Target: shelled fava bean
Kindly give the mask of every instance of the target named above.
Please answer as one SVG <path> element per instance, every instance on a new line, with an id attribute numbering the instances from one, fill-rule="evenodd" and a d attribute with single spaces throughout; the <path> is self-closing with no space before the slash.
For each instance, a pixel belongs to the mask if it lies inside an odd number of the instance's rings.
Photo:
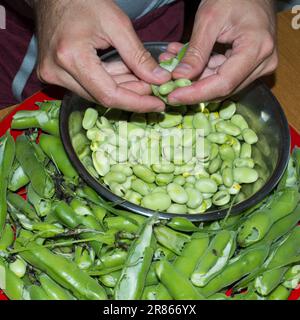
<path id="1" fill-rule="evenodd" d="M 101 107 L 93 109 L 88 108 L 82 116 L 82 126 L 89 142 L 90 150 L 83 153 L 80 158 L 90 172 L 99 182 L 103 183 L 115 194 L 131 202 L 156 211 L 162 211 L 170 213 L 202 213 L 206 211 L 213 205 L 219 207 L 229 205 L 235 195 L 242 193 L 244 184 L 250 185 L 257 181 L 259 177 L 252 154 L 252 147 L 258 140 L 256 133 L 252 130 L 244 117 L 236 112 L 236 104 L 231 101 L 224 101 L 216 110 L 216 103 L 207 105 L 204 109 L 203 104 L 189 107 L 169 107 L 165 113 L 134 114 L 118 110 L 106 109 Z M 166 83 L 158 88 L 160 95 L 166 95 L 177 87 L 190 84 L 185 81 L 179 80 L 175 82 Z M 75 150 L 83 150 L 82 146 L 75 146 Z M 209 110 L 212 104 L 214 111 Z"/>

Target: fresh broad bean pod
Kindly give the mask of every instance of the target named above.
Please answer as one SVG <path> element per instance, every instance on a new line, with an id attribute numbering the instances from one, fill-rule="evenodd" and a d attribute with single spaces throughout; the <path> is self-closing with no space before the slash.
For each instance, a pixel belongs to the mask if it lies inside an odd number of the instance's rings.
<path id="1" fill-rule="evenodd" d="M 30 179 L 32 186 L 36 192 L 42 197 L 47 199 L 53 197 L 55 190 L 54 183 L 52 179 L 41 162 L 39 160 L 36 153 L 34 148 L 31 143 L 28 137 L 22 135 L 17 138 L 16 143 L 16 156 L 19 162 L 24 170 L 26 174 Z"/>
<path id="2" fill-rule="evenodd" d="M 2 237 L 1 235 L 0 242 L 0 252 L 3 251 L 7 251 L 8 248 L 13 244 L 14 240 L 14 232 L 10 224 L 6 224 L 3 230 Z"/>
<path id="3" fill-rule="evenodd" d="M 210 281 L 205 287 L 201 288 L 200 293 L 207 297 L 218 292 L 219 291 L 237 281 L 243 277 L 251 272 L 252 270 L 262 266 L 269 253 L 269 248 L 265 246 L 260 246 L 252 249 L 250 248 L 241 252 L 241 253 L 230 260 L 228 264 L 223 270 L 223 271 Z"/>
<path id="4" fill-rule="evenodd" d="M 239 245 L 246 247 L 264 238 L 267 233 L 275 222 L 293 212 L 297 205 L 299 200 L 299 195 L 297 189 L 293 188 L 287 188 L 276 195 L 271 203 L 269 208 L 262 209 L 254 212 L 240 227 L 239 232 L 237 239 Z"/>
<path id="5" fill-rule="evenodd" d="M 54 136 L 46 135 L 47 134 L 42 134 L 39 138 L 39 144 L 43 150 L 46 155 L 52 160 L 64 176 L 69 178 L 76 183 L 78 182 L 78 174 L 74 168 L 73 167 L 70 161 L 65 152 L 64 148 L 60 139 Z"/>
<path id="6" fill-rule="evenodd" d="M 287 300 L 289 298 L 291 291 L 291 289 L 288 289 L 282 285 L 280 285 L 266 298 L 269 300 Z"/>
<path id="7" fill-rule="evenodd" d="M 142 227 L 139 236 L 132 244 L 129 251 L 125 265 L 122 271 L 115 288 L 114 297 L 117 300 L 129 300 L 140 299 L 142 295 L 145 284 L 147 273 L 150 267 L 152 259 L 153 254 L 152 241 L 152 235 L 153 225 L 156 220 L 152 217 L 147 220 Z"/>
<path id="8" fill-rule="evenodd" d="M 209 245 L 209 246 L 199 261 L 196 267 L 191 276 L 191 280 L 193 284 L 200 287 L 204 287 L 210 280 L 217 276 L 221 271 L 227 264 L 229 260 L 234 253 L 235 249 L 235 233 L 231 231 L 222 230 L 213 238 Z"/>
<path id="9" fill-rule="evenodd" d="M 10 174 L 8 188 L 9 190 L 14 192 L 27 185 L 30 181 L 30 180 L 26 174 L 25 173 L 23 169 L 16 159 L 15 158 Z"/>
<path id="10" fill-rule="evenodd" d="M 45 292 L 48 296 L 50 300 L 76 300 L 74 296 L 68 291 L 63 288 L 54 281 L 48 276 L 46 274 L 42 274 L 39 276 L 39 280 L 41 284 L 41 287 Z"/>
<path id="11" fill-rule="evenodd" d="M 284 280 L 283 284 L 286 288 L 291 289 L 296 289 L 298 286 L 300 282 L 300 265 L 298 264 L 299 265 L 294 265 L 288 269 L 286 273 L 284 275 L 283 280 Z"/>
<path id="12" fill-rule="evenodd" d="M 106 299 L 106 294 L 103 288 L 92 278 L 79 268 L 72 262 L 60 256 L 54 254 L 48 249 L 36 243 L 32 242 L 27 243 L 29 237 L 33 236 L 29 232 L 25 233 L 23 232 L 17 240 L 16 244 L 16 248 L 26 248 L 26 250 L 20 252 L 20 256 L 26 261 L 35 267 L 43 271 L 59 284 L 70 291 L 79 299 L 84 299 L 101 300 Z"/>
<path id="13" fill-rule="evenodd" d="M 262 274 L 255 279 L 254 284 L 256 290 L 260 295 L 265 296 L 269 295 L 282 281 L 283 277 L 287 270 L 287 268 L 283 267 L 284 268 L 280 268 L 267 271 Z"/>
<path id="14" fill-rule="evenodd" d="M 0 266 L 3 271 L 4 279 L 3 279 L 5 284 L 6 284 L 5 288 L 3 288 L 3 290 L 7 297 L 12 300 L 22 300 L 24 299 L 25 289 L 25 285 L 22 279 L 21 279 L 13 272 L 9 269 L 5 261 L 1 256 L 0 258 Z"/>
<path id="15" fill-rule="evenodd" d="M 156 265 L 156 272 L 158 277 L 162 284 L 166 287 L 168 291 L 175 300 L 198 300 L 203 298 L 199 292 L 193 286 L 190 281 L 186 278 L 179 272 L 166 260 L 161 260 Z"/>
<path id="16" fill-rule="evenodd" d="M 187 243 L 191 240 L 190 236 L 187 235 L 180 232 L 175 231 L 165 226 L 156 226 L 154 229 L 154 234 L 158 242 L 159 243 L 173 252 L 178 255 L 180 255 L 186 243 Z"/>
<path id="17" fill-rule="evenodd" d="M 7 214 L 7 201 L 6 197 L 9 180 L 9 175 L 12 168 L 13 163 L 15 155 L 15 144 L 12 136 L 7 132 L 4 136 L 0 138 L 0 240 L 5 226 L 5 222 Z"/>
<path id="18" fill-rule="evenodd" d="M 289 234 L 281 241 L 279 245 L 272 253 L 268 259 L 266 263 L 266 268 L 270 270 L 270 269 L 279 268 L 287 265 L 291 263 L 299 261 L 300 257 L 299 251 L 299 247 L 296 245 L 299 243 L 300 235 L 300 228 L 296 227 L 295 227 L 290 234 Z"/>

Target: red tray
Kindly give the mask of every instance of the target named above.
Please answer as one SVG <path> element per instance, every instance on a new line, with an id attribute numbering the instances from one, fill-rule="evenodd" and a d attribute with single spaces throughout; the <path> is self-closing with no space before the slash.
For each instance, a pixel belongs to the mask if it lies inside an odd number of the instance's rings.
<path id="1" fill-rule="evenodd" d="M 13 111 L 5 118 L 0 122 L 0 137 L 10 128 L 11 122 L 13 116 L 17 111 L 24 110 L 33 110 L 39 108 L 34 104 L 37 102 L 41 102 L 45 100 L 53 100 L 62 99 L 63 95 L 63 91 L 59 89 L 55 88 L 51 88 L 44 91 L 39 92 L 34 95 L 26 100 L 22 103 Z M 296 146 L 300 146 L 300 135 L 294 128 L 290 126 L 291 140 L 291 144 L 292 150 Z M 297 289 L 292 291 L 291 296 L 290 294 L 289 300 L 298 300 L 300 297 L 300 287 Z M 15 138 L 22 133 L 22 131 L 12 130 L 11 133 Z M 0 300 L 8 300 L 6 296 L 0 291 Z"/>

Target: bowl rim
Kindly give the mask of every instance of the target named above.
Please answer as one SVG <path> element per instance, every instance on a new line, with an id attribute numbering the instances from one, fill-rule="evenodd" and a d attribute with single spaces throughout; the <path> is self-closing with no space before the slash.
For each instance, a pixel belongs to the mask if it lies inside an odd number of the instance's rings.
<path id="1" fill-rule="evenodd" d="M 63 99 L 59 118 L 60 136 L 66 152 L 70 160 L 82 179 L 101 196 L 108 200 L 121 206 L 122 208 L 144 216 L 151 216 L 155 214 L 161 219 L 168 219 L 176 217 L 184 217 L 191 221 L 196 222 L 214 221 L 224 218 L 228 212 L 228 208 L 212 210 L 207 213 L 191 214 L 174 214 L 154 211 L 134 204 L 114 194 L 107 188 L 91 176 L 78 157 L 72 145 L 69 130 L 69 118 L 71 109 L 70 105 L 72 97 L 77 96 L 71 92 L 67 92 Z M 256 80 L 252 85 L 260 88 L 272 101 L 275 112 L 276 120 L 281 122 L 281 139 L 280 148 L 278 152 L 279 156 L 276 165 L 272 174 L 262 188 L 245 200 L 232 206 L 230 213 L 231 216 L 237 215 L 262 201 L 276 186 L 280 180 L 287 166 L 290 152 L 290 135 L 288 122 L 284 112 L 279 102 L 265 83 L 260 80 Z M 167 46 L 166 42 L 146 42 L 144 46 Z M 105 60 L 116 54 L 117 50 L 113 50 L 100 57 Z M 251 88 L 251 84 L 247 89 Z"/>

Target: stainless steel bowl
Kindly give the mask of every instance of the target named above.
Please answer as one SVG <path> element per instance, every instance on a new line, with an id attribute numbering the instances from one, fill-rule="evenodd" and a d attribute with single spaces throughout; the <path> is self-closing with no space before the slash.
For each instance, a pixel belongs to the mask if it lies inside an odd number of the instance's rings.
<path id="1" fill-rule="evenodd" d="M 253 195 L 250 187 L 243 189 L 247 196 L 246 200 L 233 206 L 231 211 L 231 215 L 235 215 L 245 210 L 258 203 L 272 191 L 278 183 L 284 172 L 288 163 L 290 148 L 290 136 L 288 123 L 284 113 L 280 105 L 267 86 L 259 81 L 257 81 L 248 88 L 232 98 L 238 102 L 238 112 L 245 117 L 251 127 L 255 130 L 259 137 L 259 141 L 253 149 L 254 158 L 256 161 L 260 175 L 265 175 L 266 183 L 258 190 Z M 82 179 L 102 196 L 110 201 L 120 203 L 120 206 L 126 209 L 142 215 L 149 216 L 153 215 L 154 211 L 142 207 L 129 202 L 115 195 L 105 186 L 101 184 L 92 177 L 85 168 L 77 156 L 72 145 L 69 130 L 69 117 L 72 112 L 78 110 L 83 110 L 94 105 L 88 102 L 71 92 L 65 95 L 60 112 L 60 131 L 62 140 L 66 151 L 69 157 Z M 164 213 L 158 213 L 160 218 L 170 218 L 176 216 L 182 216 L 187 218 L 192 221 L 210 221 L 224 218 L 227 213 L 227 208 L 212 208 L 204 214 L 185 215 Z M 159 54 L 165 51 L 167 44 L 154 42 L 145 44 L 145 46 L 155 58 L 158 58 Z M 100 58 L 104 61 L 110 61 L 120 59 L 119 54 L 115 51 L 111 51 Z"/>

